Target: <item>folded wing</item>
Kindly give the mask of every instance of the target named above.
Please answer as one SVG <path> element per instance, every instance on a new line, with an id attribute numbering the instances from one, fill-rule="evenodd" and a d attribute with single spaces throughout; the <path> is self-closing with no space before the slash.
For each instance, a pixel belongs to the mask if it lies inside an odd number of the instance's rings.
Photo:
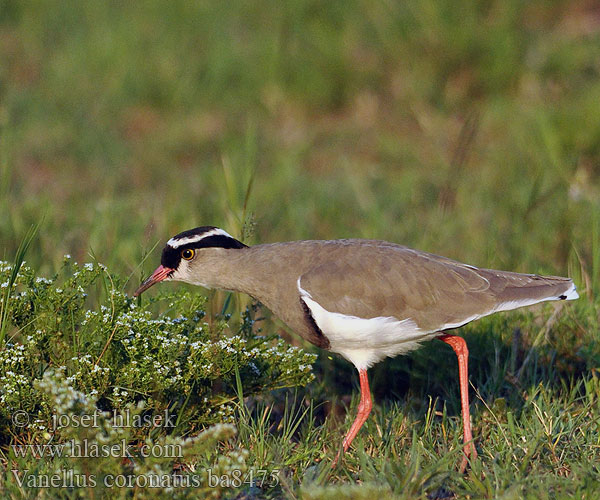
<path id="1" fill-rule="evenodd" d="M 423 331 L 435 331 L 455 328 L 475 319 L 498 311 L 512 309 L 548 300 L 575 299 L 577 295 L 572 281 L 568 278 L 532 275 L 476 268 L 442 257 L 396 245 L 376 246 L 365 245 L 362 249 L 352 249 L 352 258 L 338 258 L 316 266 L 302 275 L 298 283 L 299 287 L 321 306 L 328 311 L 361 318 L 386 317 L 400 320 L 411 319 Z"/>

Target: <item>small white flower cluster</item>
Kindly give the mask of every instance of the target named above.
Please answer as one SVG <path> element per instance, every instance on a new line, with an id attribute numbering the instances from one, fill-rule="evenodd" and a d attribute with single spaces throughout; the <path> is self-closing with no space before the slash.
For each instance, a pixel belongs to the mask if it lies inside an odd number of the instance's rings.
<path id="1" fill-rule="evenodd" d="M 239 366 L 246 365 L 257 378 L 262 375 L 260 367 L 276 367 L 276 371 L 271 372 L 279 378 L 270 382 L 275 386 L 289 385 L 291 383 L 306 383 L 313 379 L 312 365 L 316 359 L 316 355 L 305 352 L 301 349 L 288 344 L 279 338 L 275 345 L 270 345 L 270 340 L 264 339 L 264 343 L 250 347 L 249 344 L 256 344 L 257 339 L 247 339 L 238 335 L 223 338 L 215 342 L 202 342 L 197 341 L 190 344 L 190 355 L 187 361 L 188 369 L 198 376 L 210 379 L 218 375 L 214 371 L 214 366 L 216 362 L 220 370 L 227 372 L 235 365 Z"/>
<path id="2" fill-rule="evenodd" d="M 104 386 L 108 383 L 110 374 L 110 368 L 101 366 L 95 363 L 91 355 L 89 354 L 85 354 L 80 356 L 72 357 L 71 360 L 74 363 L 76 371 L 71 376 L 67 378 L 68 382 L 73 384 L 77 382 L 85 387 L 100 387 Z M 94 396 L 98 394 L 98 389 L 92 389 L 90 395 Z"/>
<path id="3" fill-rule="evenodd" d="M 24 389 L 29 390 L 30 386 L 28 378 L 19 373 L 16 373 L 10 370 L 7 370 L 4 375 L 0 376 L 0 384 L 1 388 L 0 393 L 0 402 L 9 406 L 10 407 L 18 403 L 22 396 L 22 392 Z"/>
<path id="4" fill-rule="evenodd" d="M 81 268 L 81 270 L 75 271 L 72 273 L 72 277 L 75 279 L 79 278 L 83 273 L 92 273 L 98 269 L 104 272 L 108 270 L 105 265 L 98 263 L 97 264 L 91 263 L 84 263 Z M 71 255 L 65 255 L 64 259 L 66 264 L 71 258 Z"/>
<path id="5" fill-rule="evenodd" d="M 119 405 L 119 406 L 123 404 L 125 400 L 129 397 L 129 393 L 124 389 L 117 386 L 115 386 L 112 391 L 112 396 L 113 404 Z"/>
<path id="6" fill-rule="evenodd" d="M 215 424 L 198 435 L 190 439 L 188 444 L 191 445 L 198 441 L 223 441 L 229 439 L 237 434 L 237 430 L 235 426 L 230 424 Z"/>
<path id="7" fill-rule="evenodd" d="M 14 368 L 22 369 L 22 365 L 25 361 L 26 357 L 26 347 L 22 344 L 17 344 L 7 343 L 4 349 L 0 350 L 0 369 Z"/>
<path id="8" fill-rule="evenodd" d="M 183 376 L 182 369 L 178 360 L 188 348 L 189 338 L 184 334 L 173 330 L 174 325 L 180 324 L 183 331 L 185 326 L 183 321 L 173 323 L 170 318 L 153 319 L 148 311 L 137 309 L 130 306 L 129 311 L 119 314 L 114 324 L 118 328 L 116 338 L 118 338 L 129 355 L 130 363 L 122 371 L 121 376 L 133 384 L 135 380 L 143 385 L 154 384 L 172 386 L 183 382 Z"/>
<path id="9" fill-rule="evenodd" d="M 191 352 L 200 356 L 210 358 L 214 356 L 215 351 L 220 351 L 221 353 L 238 354 L 249 356 L 251 351 L 247 351 L 246 348 L 247 340 L 239 335 L 229 337 L 225 337 L 213 343 L 211 342 L 200 342 L 198 341 L 190 343 Z M 256 348 L 256 352 L 260 351 Z"/>
<path id="10" fill-rule="evenodd" d="M 48 428 L 45 421 L 41 419 L 35 419 L 30 423 L 29 427 L 31 430 L 46 431 Z"/>
<path id="11" fill-rule="evenodd" d="M 25 376 L 29 371 L 29 365 L 35 343 L 29 335 L 26 345 L 20 344 L 7 343 L 0 352 L 0 402 L 11 410 L 20 408 L 28 393 L 32 391 L 30 379 Z"/>
<path id="12" fill-rule="evenodd" d="M 93 408 L 95 402 L 90 399 L 90 396 L 80 391 L 75 390 L 68 382 L 68 380 L 65 376 L 66 366 L 61 366 L 54 370 L 50 370 L 46 372 L 41 380 L 35 381 L 38 388 L 52 397 L 56 414 L 68 414 L 81 407 L 86 408 Z"/>
<path id="13" fill-rule="evenodd" d="M 224 422 L 233 424 L 235 421 L 235 406 L 230 404 L 224 404 L 220 406 L 217 411 L 216 415 L 220 422 Z"/>

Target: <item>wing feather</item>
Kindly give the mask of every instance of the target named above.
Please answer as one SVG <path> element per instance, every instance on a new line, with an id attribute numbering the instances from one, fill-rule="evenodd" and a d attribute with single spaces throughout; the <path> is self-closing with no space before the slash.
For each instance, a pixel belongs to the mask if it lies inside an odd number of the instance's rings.
<path id="1" fill-rule="evenodd" d="M 494 298 L 490 290 L 490 282 L 478 269 L 449 259 L 395 245 L 375 246 L 365 245 L 352 250 L 352 258 L 344 258 L 340 254 L 337 259 L 316 266 L 303 274 L 300 281 L 301 286 L 316 301 L 328 311 L 365 318 L 382 317 L 393 317 L 399 320 L 412 319 L 422 329 L 435 331 L 449 324 L 457 324 L 492 311 L 494 306 Z"/>

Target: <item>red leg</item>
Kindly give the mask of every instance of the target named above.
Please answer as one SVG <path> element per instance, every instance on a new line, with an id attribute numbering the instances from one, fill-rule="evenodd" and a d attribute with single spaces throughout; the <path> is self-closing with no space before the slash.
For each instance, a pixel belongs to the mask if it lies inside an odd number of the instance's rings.
<path id="1" fill-rule="evenodd" d="M 351 443 L 368 417 L 372 408 L 372 403 L 369 386 L 367 373 L 367 369 L 359 369 L 359 374 L 361 394 L 361 398 L 359 403 L 357 415 L 352 425 L 346 435 L 343 441 L 343 452 L 347 451 Z M 334 466 L 340 457 L 340 453 L 339 452 L 333 463 Z"/>
<path id="2" fill-rule="evenodd" d="M 477 453 L 473 441 L 471 429 L 468 390 L 468 349 L 465 340 L 461 337 L 453 335 L 445 334 L 438 338 L 452 347 L 458 359 L 460 392 L 464 437 L 464 454 L 461 466 L 461 472 L 465 471 L 468 462 L 467 458 L 476 459 Z"/>

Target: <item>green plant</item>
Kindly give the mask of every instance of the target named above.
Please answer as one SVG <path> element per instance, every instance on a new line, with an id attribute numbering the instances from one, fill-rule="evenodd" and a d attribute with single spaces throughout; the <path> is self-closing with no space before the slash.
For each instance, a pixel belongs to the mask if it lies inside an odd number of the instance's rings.
<path id="1" fill-rule="evenodd" d="M 0 283 L 0 349 L 4 344 L 5 337 L 8 326 L 8 318 L 10 311 L 10 300 L 12 291 L 17 281 L 18 274 L 23 264 L 26 253 L 38 230 L 39 225 L 34 225 L 29 230 L 21 242 L 16 253 L 13 265 L 9 266 L 6 262 L 0 262 L 0 274 L 4 271 L 10 271 L 5 282 L 3 279 Z"/>
<path id="2" fill-rule="evenodd" d="M 108 446 L 116 440 L 134 448 L 155 443 L 180 446 L 186 452 L 175 457 L 147 457 L 141 462 L 134 462 L 131 474 L 170 474 L 178 467 L 192 467 L 199 448 L 205 450 L 218 440 L 233 436 L 234 427 L 220 427 L 208 434 L 200 434 L 207 426 L 233 421 L 238 390 L 251 397 L 276 388 L 305 384 L 312 379 L 311 365 L 316 356 L 289 345 L 277 337 L 256 335 L 252 307 L 245 312 L 241 328 L 236 334 L 226 334 L 227 324 L 224 317 L 213 323 L 212 329 L 203 321 L 205 298 L 189 293 L 163 295 L 142 305 L 119 290 L 119 279 L 109 274 L 105 266 L 95 263 L 79 265 L 66 256 L 61 271 L 51 278 L 37 277 L 31 268 L 20 265 L 16 273 L 13 264 L 0 263 L 0 283 L 12 278 L 8 300 L 4 303 L 12 328 L 7 328 L 8 339 L 0 352 L 0 434 L 8 462 L 17 458 L 9 452 L 15 444 L 30 446 L 86 442 L 88 446 Z M 124 466 L 110 456 L 99 462 L 84 457 L 66 457 L 60 467 L 96 478 L 126 473 Z M 230 473 L 234 463 L 243 471 L 243 453 L 219 458 L 216 447 L 212 452 L 213 468 Z M 47 472 L 57 467 L 49 462 L 42 465 L 38 456 L 36 464 Z M 72 424 L 92 417 L 97 419 L 94 426 Z M 157 425 L 132 425 L 132 419 L 136 422 L 153 422 Z M 20 464 L 29 471 L 33 465 L 21 462 L 28 457 L 22 456 Z M 166 304 L 166 311 L 157 313 L 157 304 Z M 118 425 L 127 416 L 127 426 Z M 218 488 L 210 494 L 218 495 Z"/>

